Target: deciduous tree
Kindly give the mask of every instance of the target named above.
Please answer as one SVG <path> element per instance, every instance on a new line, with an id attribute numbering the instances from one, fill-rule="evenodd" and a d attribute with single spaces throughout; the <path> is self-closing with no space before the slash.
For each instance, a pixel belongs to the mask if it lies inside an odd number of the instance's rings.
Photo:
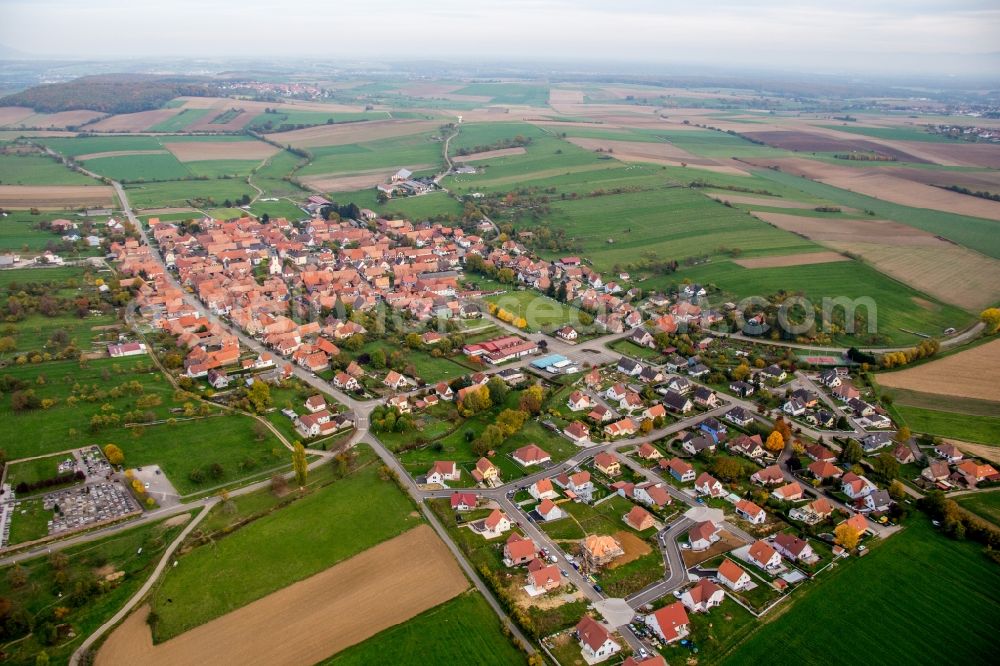
<path id="1" fill-rule="evenodd" d="M 861 535 L 857 529 L 845 522 L 837 526 L 834 531 L 835 542 L 844 548 L 850 550 L 854 549 L 859 543 Z"/>
<path id="2" fill-rule="evenodd" d="M 308 469 L 305 450 L 301 442 L 297 441 L 293 445 L 292 462 L 297 485 L 302 488 L 306 485 Z"/>

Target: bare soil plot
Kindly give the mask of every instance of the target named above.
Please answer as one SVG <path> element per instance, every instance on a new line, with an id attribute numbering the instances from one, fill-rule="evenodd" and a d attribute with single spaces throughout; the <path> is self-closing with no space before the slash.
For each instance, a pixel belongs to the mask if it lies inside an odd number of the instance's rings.
<path id="1" fill-rule="evenodd" d="M 83 207 L 103 206 L 114 205 L 113 187 L 107 186 L 21 186 L 0 185 L 0 207 L 13 209 L 36 208 L 47 210 L 62 210 Z"/>
<path id="2" fill-rule="evenodd" d="M 23 119 L 35 114 L 32 108 L 24 107 L 0 107 L 0 126 L 16 125 Z"/>
<path id="3" fill-rule="evenodd" d="M 95 663 L 103 666 L 138 662 L 148 666 L 183 664 L 262 664 L 295 666 L 316 663 L 391 626 L 396 625 L 465 591 L 467 580 L 446 546 L 427 525 L 422 525 L 335 566 L 154 647 L 149 626 L 145 622 L 148 606 L 134 613 L 113 632 L 97 654 Z"/>
<path id="4" fill-rule="evenodd" d="M 651 547 L 648 543 L 632 533 L 624 530 L 616 532 L 613 536 L 620 543 L 624 551 L 624 555 L 616 559 L 608 565 L 609 569 L 617 568 L 642 557 L 653 551 Z"/>
<path id="5" fill-rule="evenodd" d="M 125 150 L 121 151 L 111 151 L 78 155 L 75 159 L 78 161 L 83 161 L 93 159 L 127 156 L 142 155 L 165 154 L 169 151 L 163 150 Z"/>
<path id="6" fill-rule="evenodd" d="M 172 153 L 179 161 L 184 162 L 215 160 L 262 160 L 280 151 L 277 147 L 262 141 L 185 141 L 187 142 L 163 143 L 164 147 Z"/>
<path id="7" fill-rule="evenodd" d="M 256 110 L 248 110 L 241 102 L 237 104 L 231 104 L 222 108 L 213 108 L 206 114 L 185 128 L 185 132 L 233 132 L 240 131 L 259 114 Z M 221 116 L 228 113 L 231 109 L 236 109 L 237 113 L 225 122 L 213 122 Z"/>
<path id="8" fill-rule="evenodd" d="M 933 246 L 946 243 L 924 231 L 895 221 L 870 219 L 838 219 L 813 217 L 784 213 L 754 211 L 750 214 L 775 226 L 820 242 L 833 241 L 849 243 L 859 239 L 866 242 L 883 243 L 911 246 Z"/>
<path id="9" fill-rule="evenodd" d="M 134 113 L 114 115 L 103 119 L 87 127 L 96 131 L 108 131 L 131 132 L 143 131 L 180 113 L 181 108 L 171 108 L 169 109 L 158 109 Z"/>
<path id="10" fill-rule="evenodd" d="M 570 137 L 568 141 L 582 148 L 590 150 L 602 150 L 615 158 L 625 162 L 642 162 L 677 166 L 685 164 L 707 170 L 738 175 L 749 175 L 745 170 L 710 159 L 695 155 L 672 144 L 664 143 L 637 142 L 592 138 Z"/>
<path id="11" fill-rule="evenodd" d="M 434 129 L 440 126 L 439 121 L 430 121 L 403 119 L 389 119 L 345 124 L 323 125 L 268 136 L 279 142 L 297 147 L 312 147 L 344 145 L 400 136 L 416 134 Z"/>
<path id="12" fill-rule="evenodd" d="M 353 191 L 373 187 L 379 184 L 387 182 L 398 169 L 379 169 L 353 173 L 348 175 L 340 174 L 321 174 L 300 178 L 301 182 L 311 189 L 321 192 L 342 192 Z M 415 171 L 431 168 L 432 164 L 421 164 L 406 167 Z"/>
<path id="13" fill-rule="evenodd" d="M 513 147 L 511 148 L 499 149 L 474 153 L 462 156 L 453 156 L 452 160 L 456 162 L 469 162 L 489 159 L 504 156 L 526 154 L 526 149 L 522 147 Z"/>
<path id="14" fill-rule="evenodd" d="M 996 401 L 1000 401 L 1000 386 L 995 373 L 987 370 L 1000 367 L 1000 338 L 961 352 L 914 367 L 893 372 L 877 374 L 878 384 L 886 387 L 899 388 L 922 392 Z"/>
<path id="15" fill-rule="evenodd" d="M 895 167 L 885 167 L 881 169 L 888 174 L 929 185 L 944 186 L 957 185 L 976 190 L 983 190 L 1000 193 L 1000 171 L 993 170 L 973 171 L 949 171 L 925 169 L 912 169 Z M 1000 153 L 1000 148 L 995 149 Z"/>
<path id="16" fill-rule="evenodd" d="M 778 159 L 744 160 L 757 166 L 777 166 L 785 172 L 803 176 L 830 185 L 910 207 L 931 209 L 989 219 L 1000 220 L 1000 203 L 957 193 L 892 175 L 882 168 L 859 168 L 835 165 L 802 158 L 776 158 Z"/>
<path id="17" fill-rule="evenodd" d="M 758 257 L 734 260 L 732 262 L 745 268 L 769 268 L 795 266 L 846 261 L 850 259 L 836 252 L 813 252 L 783 255 Z"/>

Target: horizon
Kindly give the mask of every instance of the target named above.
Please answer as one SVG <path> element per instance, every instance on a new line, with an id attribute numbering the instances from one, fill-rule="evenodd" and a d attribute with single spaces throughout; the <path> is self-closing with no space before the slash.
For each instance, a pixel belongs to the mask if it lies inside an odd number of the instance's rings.
<path id="1" fill-rule="evenodd" d="M 579 64 L 605 63 L 616 66 L 725 68 L 739 62 L 739 70 L 843 75 L 994 78 L 1000 70 L 1000 53 L 996 49 L 1000 28 L 1000 8 L 985 0 L 964 0 L 956 3 L 883 1 L 876 7 L 852 1 L 834 11 L 817 2 L 796 3 L 774 0 L 748 7 L 722 2 L 713 13 L 675 3 L 629 0 L 608 10 L 593 2 L 571 3 L 566 0 L 508 3 L 501 12 L 482 3 L 435 0 L 418 8 L 397 8 L 389 16 L 356 4 L 335 8 L 307 0 L 290 7 L 278 7 L 270 0 L 192 2 L 187 0 L 167 6 L 133 10 L 120 0 L 96 0 L 83 7 L 61 0 L 1 1 L 0 43 L 20 59 L 119 60 L 123 58 L 172 60 L 277 58 L 284 61 L 331 59 L 405 61 L 418 52 L 420 60 L 442 60 L 455 63 L 528 62 Z M 302 32 L 303 40 L 275 39 L 276 34 L 296 35 L 305 25 L 327 27 L 329 34 Z M 117 28 L 115 40 L 93 40 L 111 20 Z M 49 45 L 39 45 L 36 26 L 43 24 Z M 338 30 L 345 23 L 352 24 L 349 33 Z M 238 38 L 228 36 L 235 28 Z"/>

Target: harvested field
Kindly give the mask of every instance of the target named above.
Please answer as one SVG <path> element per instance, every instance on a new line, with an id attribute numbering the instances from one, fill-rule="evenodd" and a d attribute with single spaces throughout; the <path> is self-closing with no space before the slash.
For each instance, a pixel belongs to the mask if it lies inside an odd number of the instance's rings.
<path id="1" fill-rule="evenodd" d="M 0 185 L 0 207 L 13 209 L 36 208 L 47 210 L 63 210 L 81 207 L 106 206 L 114 205 L 113 187 L 106 186 L 16 186 Z"/>
<path id="2" fill-rule="evenodd" d="M 652 551 L 651 546 L 645 541 L 631 532 L 623 530 L 616 532 L 613 536 L 621 545 L 626 554 L 607 565 L 609 569 L 614 569 L 622 566 L 640 558 L 646 555 Z"/>
<path id="3" fill-rule="evenodd" d="M 849 252 L 859 257 L 880 271 L 923 292 L 973 312 L 1000 300 L 1000 261 L 969 249 L 940 239 L 926 232 L 894 221 L 863 219 L 853 220 L 818 218 L 757 211 L 755 216 L 780 228 L 806 237 L 841 252 Z"/>
<path id="4" fill-rule="evenodd" d="M 180 113 L 181 108 L 170 108 L 168 109 L 158 109 L 133 113 L 110 116 L 88 126 L 88 130 L 103 131 L 130 132 L 143 131 Z"/>
<path id="5" fill-rule="evenodd" d="M 35 114 L 31 108 L 25 107 L 0 107 L 0 126 L 16 125 L 23 119 Z"/>
<path id="6" fill-rule="evenodd" d="M 440 126 L 439 121 L 403 120 L 393 119 L 334 125 L 323 125 L 281 133 L 275 137 L 279 142 L 296 147 L 312 147 L 345 145 L 414 134 L 432 130 Z"/>
<path id="7" fill-rule="evenodd" d="M 983 190 L 1000 193 L 1000 171 L 964 171 L 902 168 L 898 167 L 886 167 L 882 170 L 890 175 L 894 175 L 905 179 L 930 185 L 943 186 L 957 185 L 976 190 Z M 996 150 L 1000 153 L 1000 147 Z"/>
<path id="8" fill-rule="evenodd" d="M 257 111 L 249 110 L 241 103 L 237 106 L 232 104 L 212 109 L 206 114 L 185 128 L 185 132 L 236 132 L 241 130 L 256 117 Z M 225 116 L 232 108 L 238 112 L 224 122 L 216 120 Z"/>
<path id="9" fill-rule="evenodd" d="M 185 162 L 219 160 L 262 160 L 280 151 L 275 146 L 261 141 L 188 141 L 162 144 L 180 161 Z"/>
<path id="10" fill-rule="evenodd" d="M 640 162 L 678 166 L 685 164 L 705 170 L 736 175 L 749 175 L 746 171 L 738 167 L 724 164 L 711 159 L 698 156 L 668 143 L 633 142 L 592 138 L 570 137 L 568 141 L 582 148 L 595 151 L 602 150 L 617 159 L 626 162 Z"/>
<path id="11" fill-rule="evenodd" d="M 961 352 L 914 367 L 893 372 L 877 374 L 877 381 L 882 386 L 949 396 L 956 396 L 983 400 L 1000 401 L 1000 384 L 993 373 L 983 370 L 1000 367 L 1000 338 Z"/>
<path id="12" fill-rule="evenodd" d="M 76 161 L 83 161 L 91 159 L 95 159 L 116 157 L 142 155 L 165 154 L 169 151 L 163 150 L 123 150 L 121 151 L 112 151 L 86 154 L 76 156 Z"/>
<path id="13" fill-rule="evenodd" d="M 880 271 L 914 288 L 974 313 L 1000 300 L 1000 261 L 966 248 L 941 241 L 933 245 L 916 247 L 854 241 L 845 243 L 827 243 L 830 247 L 857 255 Z"/>
<path id="14" fill-rule="evenodd" d="M 827 135 L 823 132 L 794 131 L 762 131 L 742 132 L 743 136 L 782 149 L 803 152 L 846 152 L 850 151 L 867 152 L 876 152 L 893 157 L 900 161 L 924 163 L 928 161 L 911 154 L 884 144 L 858 138 L 854 135 L 840 133 L 843 138 Z"/>
<path id="15" fill-rule="evenodd" d="M 743 161 L 762 167 L 777 166 L 784 172 L 802 176 L 836 187 L 910 207 L 930 209 L 1000 221 L 1000 203 L 957 193 L 892 175 L 883 169 L 875 168 L 857 168 L 823 163 L 803 158 L 779 158 L 775 159 L 748 159 Z"/>
<path id="16" fill-rule="evenodd" d="M 96 665 L 142 663 L 148 666 L 199 663 L 231 663 L 288 665 L 313 664 L 454 597 L 466 589 L 467 581 L 448 549 L 429 526 L 421 525 L 331 568 L 154 647 L 147 622 L 148 606 L 134 613 L 112 633 L 96 656 Z"/>
<path id="17" fill-rule="evenodd" d="M 850 260 L 838 252 L 813 252 L 811 253 L 801 253 L 785 255 L 767 256 L 743 259 L 734 259 L 733 262 L 745 268 L 770 268 L 827 263 Z"/>
<path id="18" fill-rule="evenodd" d="M 526 149 L 522 147 L 514 147 L 512 148 L 499 149 L 470 154 L 462 156 L 453 156 L 452 160 L 456 162 L 469 162 L 513 155 L 520 155 L 526 153 Z"/>
<path id="19" fill-rule="evenodd" d="M 440 95 L 447 94 L 464 87 L 464 84 L 458 83 L 428 82 L 422 82 L 405 85 L 397 89 L 400 94 L 416 97 L 432 97 Z"/>
<path id="20" fill-rule="evenodd" d="M 399 169 L 383 170 L 385 169 L 376 169 L 347 175 L 339 174 L 322 174 L 299 178 L 303 184 L 313 190 L 323 192 L 340 192 L 353 191 L 373 187 L 378 184 L 388 182 L 389 178 Z M 406 167 L 413 171 L 431 168 L 432 164 L 420 164 Z"/>

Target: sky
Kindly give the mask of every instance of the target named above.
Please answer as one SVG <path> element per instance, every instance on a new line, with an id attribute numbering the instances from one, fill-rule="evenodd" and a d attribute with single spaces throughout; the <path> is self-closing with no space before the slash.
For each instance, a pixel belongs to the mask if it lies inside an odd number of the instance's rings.
<path id="1" fill-rule="evenodd" d="M 435 58 L 460 62 L 493 61 L 576 61 L 723 66 L 831 73 L 995 74 L 1000 50 L 1000 0 L 835 0 L 794 2 L 786 0 L 684 0 L 421 0 L 391 3 L 345 0 L 0 0 L 0 44 L 30 56 L 65 56 L 85 58 L 257 56 L 402 60 Z"/>

